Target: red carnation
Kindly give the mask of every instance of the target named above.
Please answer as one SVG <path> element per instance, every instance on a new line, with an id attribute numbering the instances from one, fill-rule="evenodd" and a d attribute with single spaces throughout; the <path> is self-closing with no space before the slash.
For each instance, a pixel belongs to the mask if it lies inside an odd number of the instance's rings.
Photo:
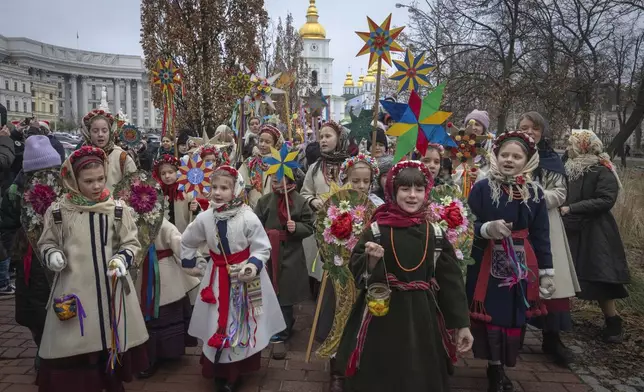
<path id="1" fill-rule="evenodd" d="M 352 232 L 352 219 L 350 214 L 345 212 L 336 218 L 333 222 L 330 228 L 331 234 L 337 238 L 341 240 L 346 239 L 350 237 Z"/>
<path id="2" fill-rule="evenodd" d="M 140 214 L 147 213 L 151 212 L 154 208 L 157 201 L 157 194 L 154 188 L 146 184 L 142 184 L 138 185 L 132 185 L 132 192 L 130 196 L 130 203 L 136 212 Z"/>
<path id="3" fill-rule="evenodd" d="M 460 207 L 454 202 L 453 202 L 444 209 L 442 215 L 441 213 L 441 218 L 446 221 L 450 229 L 454 229 L 463 224 L 463 219 Z"/>
<path id="4" fill-rule="evenodd" d="M 32 190 L 25 195 L 25 200 L 32 204 L 32 208 L 37 214 L 41 216 L 45 214 L 50 205 L 56 200 L 57 196 L 54 190 L 50 187 L 46 185 L 40 184 L 36 184 Z"/>
<path id="5" fill-rule="evenodd" d="M 516 177 L 516 183 L 519 185 L 524 185 L 526 182 L 525 178 L 523 176 L 520 176 Z"/>

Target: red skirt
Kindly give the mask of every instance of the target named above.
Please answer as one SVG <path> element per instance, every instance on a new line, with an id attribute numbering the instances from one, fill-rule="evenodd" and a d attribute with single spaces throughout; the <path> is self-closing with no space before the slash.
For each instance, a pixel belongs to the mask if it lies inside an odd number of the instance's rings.
<path id="1" fill-rule="evenodd" d="M 230 382 L 235 382 L 240 375 L 251 373 L 257 371 L 261 368 L 261 351 L 241 361 L 229 363 L 221 363 L 215 364 L 202 354 L 200 362 L 202 366 L 202 376 L 209 379 L 216 378 L 221 378 L 226 379 Z"/>
<path id="2" fill-rule="evenodd" d="M 106 371 L 108 355 L 106 351 L 55 359 L 41 359 L 40 366 L 36 380 L 39 392 L 100 392 L 104 390 L 108 392 L 124 392 L 123 382 L 131 382 L 134 375 L 147 369 L 149 366 L 146 343 L 132 348 L 120 356 L 120 364 L 112 374 Z"/>

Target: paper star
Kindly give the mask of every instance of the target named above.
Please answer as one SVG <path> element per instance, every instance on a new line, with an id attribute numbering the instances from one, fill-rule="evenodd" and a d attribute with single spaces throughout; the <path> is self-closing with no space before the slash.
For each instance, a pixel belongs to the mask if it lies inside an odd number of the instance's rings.
<path id="1" fill-rule="evenodd" d="M 213 171 L 213 163 L 202 160 L 199 154 L 194 154 L 190 157 L 187 155 L 181 158 L 181 165 L 178 169 L 179 176 L 177 180 L 178 186 L 178 190 L 184 191 L 186 194 L 192 193 L 194 197 L 210 192 L 210 177 Z"/>
<path id="2" fill-rule="evenodd" d="M 306 104 L 309 108 L 313 116 L 319 116 L 322 109 L 328 106 L 328 103 L 321 88 L 314 92 L 313 90 L 309 89 L 308 94 L 305 98 Z"/>
<path id="3" fill-rule="evenodd" d="M 274 103 L 271 97 L 272 94 L 279 94 L 284 93 L 284 91 L 274 86 L 275 82 L 281 77 L 281 72 L 268 78 L 266 78 L 253 74 L 250 79 L 252 86 L 249 93 L 246 97 L 246 100 L 253 103 L 265 101 L 273 110 L 275 110 Z"/>
<path id="4" fill-rule="evenodd" d="M 429 86 L 429 81 L 428 76 L 429 72 L 433 70 L 435 66 L 431 64 L 425 64 L 425 55 L 424 53 L 414 58 L 411 51 L 407 49 L 404 60 L 394 60 L 394 64 L 398 71 L 393 74 L 390 78 L 392 80 L 399 81 L 398 92 L 405 90 L 418 90 L 419 86 Z"/>
<path id="5" fill-rule="evenodd" d="M 412 90 L 408 104 L 396 103 L 389 101 L 380 101 L 385 111 L 387 111 L 395 122 L 387 131 L 386 135 L 398 137 L 396 150 L 394 158 L 394 163 L 398 162 L 405 155 L 412 152 L 415 147 L 421 154 L 425 154 L 429 143 L 435 143 L 450 147 L 457 147 L 444 128 L 440 125 L 450 117 L 452 113 L 439 111 L 440 104 L 445 86 L 444 82 L 431 92 L 422 100 L 415 90 Z"/>
<path id="6" fill-rule="evenodd" d="M 288 146 L 285 142 L 279 151 L 271 147 L 271 156 L 262 158 L 264 163 L 270 165 L 269 169 L 265 172 L 268 175 L 276 174 L 276 178 L 279 183 L 283 180 L 284 175 L 293 180 L 294 180 L 293 170 L 300 167 L 297 159 L 298 151 L 289 152 Z"/>
<path id="7" fill-rule="evenodd" d="M 173 61 L 170 59 L 163 61 L 159 59 L 154 70 L 152 70 L 152 83 L 160 86 L 164 94 L 168 91 L 173 95 L 175 91 L 175 84 L 180 85 L 182 84 L 180 68 L 175 67 Z"/>
<path id="8" fill-rule="evenodd" d="M 405 27 L 400 27 L 390 30 L 391 20 L 391 13 L 379 27 L 374 21 L 367 17 L 369 26 L 369 32 L 356 32 L 357 35 L 365 41 L 365 45 L 356 56 L 360 56 L 370 53 L 369 66 L 373 65 L 378 58 L 382 58 L 388 65 L 391 65 L 391 58 L 390 51 L 395 51 L 402 52 L 403 50 L 395 40 Z"/>
<path id="9" fill-rule="evenodd" d="M 330 188 L 329 192 L 320 194 L 319 197 L 324 203 L 333 195 L 343 190 L 345 190 L 352 189 L 352 185 L 349 183 L 341 187 L 336 182 L 332 181 L 329 183 Z"/>

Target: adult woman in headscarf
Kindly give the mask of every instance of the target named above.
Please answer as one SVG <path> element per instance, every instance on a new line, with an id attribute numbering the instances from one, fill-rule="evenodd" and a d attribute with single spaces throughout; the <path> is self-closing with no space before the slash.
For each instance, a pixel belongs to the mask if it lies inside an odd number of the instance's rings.
<path id="1" fill-rule="evenodd" d="M 569 190 L 566 205 L 560 208 L 581 289 L 578 298 L 598 302 L 605 317 L 605 327 L 602 332 L 602 338 L 608 343 L 619 343 L 623 340 L 622 319 L 617 313 L 615 300 L 628 297 L 628 293 L 624 286 L 630 282 L 630 275 L 623 245 L 617 224 L 611 212 L 622 186 L 610 157 L 604 152 L 601 140 L 591 131 L 583 130 L 572 134 L 569 139 L 568 156 L 565 166 L 569 181 Z"/>
<path id="2" fill-rule="evenodd" d="M 100 109 L 96 109 L 91 111 L 83 117 L 83 125 L 82 134 L 85 140 L 85 145 L 92 146 L 102 149 L 106 153 L 107 157 L 108 168 L 106 188 L 111 192 L 114 190 L 115 185 L 119 183 L 128 173 L 137 172 L 137 167 L 131 156 L 121 148 L 115 145 L 115 134 L 117 129 L 114 125 L 114 118 L 111 114 Z"/>
<path id="3" fill-rule="evenodd" d="M 544 353 L 552 355 L 557 363 L 564 366 L 573 362 L 573 354 L 563 343 L 560 338 L 560 331 L 570 331 L 572 327 L 570 312 L 570 298 L 575 296 L 580 290 L 573 261 L 559 209 L 566 201 L 567 189 L 567 180 L 564 166 L 559 156 L 550 145 L 550 129 L 545 119 L 538 112 L 528 112 L 521 115 L 517 127 L 520 131 L 526 133 L 532 137 L 537 144 L 539 156 L 539 166 L 534 172 L 534 178 L 541 186 L 544 192 L 549 218 L 551 250 L 554 268 L 556 272 L 554 277 L 556 290 L 551 299 L 543 301 L 548 310 L 547 316 L 538 317 L 532 320 L 532 324 L 542 329 L 543 333 L 543 340 L 542 349 Z"/>

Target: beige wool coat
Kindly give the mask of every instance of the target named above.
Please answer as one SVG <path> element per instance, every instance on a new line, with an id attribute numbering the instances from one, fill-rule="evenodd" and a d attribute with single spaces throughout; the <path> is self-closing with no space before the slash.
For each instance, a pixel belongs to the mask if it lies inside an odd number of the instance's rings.
<path id="1" fill-rule="evenodd" d="M 164 258 L 158 260 L 159 267 L 160 295 L 159 305 L 162 306 L 170 304 L 183 299 L 189 292 L 197 287 L 200 283 L 200 279 L 187 275 L 181 267 L 181 232 L 170 222 L 164 219 L 161 227 L 155 241 L 155 246 L 157 251 L 171 249 L 173 252 L 173 256 Z M 136 290 L 140 301 L 143 276 L 147 271 L 142 271 L 137 275 L 136 286 Z"/>
<path id="2" fill-rule="evenodd" d="M 551 250 L 553 258 L 553 265 L 555 272 L 555 278 L 554 276 L 556 290 L 551 299 L 559 299 L 568 298 L 576 296 L 576 292 L 581 291 L 577 277 L 565 230 L 561 216 L 558 208 L 566 201 L 567 191 L 564 177 L 555 173 L 550 172 L 543 170 L 544 174 L 540 184 L 544 192 L 548 213 L 550 228 L 550 234 Z"/>
<path id="3" fill-rule="evenodd" d="M 57 274 L 52 290 L 52 298 L 73 294 L 79 298 L 86 314 L 83 320 L 84 333 L 81 337 L 80 315 L 65 321 L 59 320 L 54 311 L 52 303 L 48 304 L 44 331 L 39 351 L 39 357 L 46 359 L 62 358 L 107 350 L 111 345 L 110 301 L 113 297 L 119 305 L 122 301 L 122 285 L 119 280 L 114 294 L 107 272 L 110 259 L 119 258 L 127 265 L 132 261 L 140 246 L 137 237 L 137 230 L 128 208 L 123 208 L 121 222 L 116 222 L 113 208 L 92 211 L 92 207 L 75 208 L 65 208 L 56 203 L 49 208 L 44 217 L 44 229 L 37 246 L 43 259 L 49 266 L 50 255 L 57 250 L 63 253 L 66 264 L 63 270 Z M 148 335 L 132 280 L 129 274 L 125 277 L 131 289 L 130 294 L 125 296 L 124 313 L 118 325 L 118 332 L 121 342 L 120 353 L 147 342 Z M 52 212 L 60 206 L 62 223 L 54 222 Z"/>
<path id="4" fill-rule="evenodd" d="M 180 233 L 184 232 L 190 222 L 190 217 L 192 213 L 190 210 L 190 202 L 195 199 L 192 195 L 184 194 L 184 200 L 177 200 L 173 201 L 174 222 L 174 226 L 178 229 Z M 169 200 L 166 197 L 165 218 L 170 220 Z"/>
<path id="5" fill-rule="evenodd" d="M 121 148 L 115 145 L 108 157 L 108 169 L 106 187 L 111 192 L 113 192 L 115 187 L 128 173 L 132 173 L 138 170 L 135 162 L 130 155 Z M 125 152 L 125 160 L 123 164 L 123 169 L 121 169 L 121 155 Z"/>

